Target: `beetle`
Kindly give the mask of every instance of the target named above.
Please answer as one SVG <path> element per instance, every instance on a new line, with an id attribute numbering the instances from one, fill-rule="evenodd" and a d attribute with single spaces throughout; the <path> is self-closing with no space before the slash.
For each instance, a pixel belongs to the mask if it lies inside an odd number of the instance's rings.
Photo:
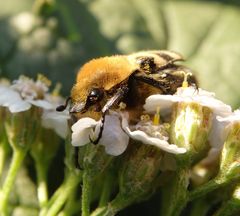
<path id="1" fill-rule="evenodd" d="M 182 86 L 183 81 L 187 76 L 187 81 L 189 85 L 197 86 L 197 81 L 188 68 L 175 63 L 179 61 L 183 61 L 183 57 L 176 52 L 164 50 L 150 50 L 138 52 L 128 55 L 117 55 L 98 58 L 87 62 L 79 71 L 77 75 L 76 82 L 71 91 L 71 95 L 67 100 L 65 104 L 58 107 L 56 111 L 63 111 L 71 100 L 70 111 L 71 116 L 77 120 L 83 117 L 90 117 L 96 120 L 100 119 L 101 123 L 100 131 L 97 138 L 93 140 L 89 137 L 90 141 L 94 144 L 97 144 L 101 138 L 104 127 L 105 115 L 108 113 L 109 109 L 117 109 L 120 103 L 123 102 L 126 104 L 126 109 L 130 114 L 130 121 L 135 122 L 143 111 L 143 105 L 147 97 L 153 94 L 159 93 L 162 94 L 174 94 L 178 87 Z"/>

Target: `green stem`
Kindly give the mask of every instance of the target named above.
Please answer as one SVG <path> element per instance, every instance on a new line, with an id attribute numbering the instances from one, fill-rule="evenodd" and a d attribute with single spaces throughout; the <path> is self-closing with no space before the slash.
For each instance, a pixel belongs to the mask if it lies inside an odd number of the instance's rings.
<path id="1" fill-rule="evenodd" d="M 116 215 L 116 213 L 122 210 L 128 206 L 132 204 L 135 199 L 135 198 L 131 197 L 133 198 L 122 197 L 119 193 L 115 199 L 106 205 L 102 207 L 98 207 L 91 215 L 92 216 L 112 216 Z"/>
<path id="2" fill-rule="evenodd" d="M 191 209 L 190 216 L 203 216 L 207 215 L 207 213 L 212 205 L 213 203 L 208 200 L 204 199 L 206 198 L 200 198 L 202 199 L 198 199 L 191 204 Z"/>
<path id="3" fill-rule="evenodd" d="M 103 188 L 101 194 L 99 203 L 98 207 L 102 207 L 106 205 L 108 202 L 109 201 L 112 189 L 113 178 L 112 174 L 107 174 L 106 178 L 104 178 Z"/>
<path id="4" fill-rule="evenodd" d="M 0 146 L 0 176 L 2 176 L 2 174 L 5 162 L 6 157 L 6 153 L 3 145 L 5 144 L 1 143 Z"/>
<path id="5" fill-rule="evenodd" d="M 182 211 L 188 202 L 189 199 L 187 187 L 188 187 L 189 175 L 189 169 L 184 167 L 182 167 L 176 172 L 175 176 L 170 184 L 165 190 L 163 196 L 163 205 L 161 211 L 161 215 L 168 216 L 176 216 L 180 215 Z"/>
<path id="6" fill-rule="evenodd" d="M 57 215 L 58 213 L 61 209 L 68 199 L 68 198 L 74 191 L 81 180 L 81 175 L 75 174 L 76 173 L 71 173 L 67 178 L 65 183 L 63 189 L 59 190 L 57 192 L 62 191 L 61 192 L 60 196 L 56 197 L 55 195 L 55 200 L 47 212 L 45 214 L 44 212 L 40 213 L 40 215 L 53 216 Z"/>
<path id="7" fill-rule="evenodd" d="M 222 206 L 214 215 L 215 216 L 226 216 L 239 215 L 237 214 L 240 210 L 240 200 L 238 199 L 233 198 L 231 199 Z"/>
<path id="8" fill-rule="evenodd" d="M 203 196 L 210 192 L 211 192 L 216 189 L 224 185 L 226 183 L 218 180 L 220 179 L 214 178 L 216 179 L 211 180 L 205 184 L 201 186 L 200 186 L 194 190 L 190 192 L 189 197 L 190 200 L 194 200 L 195 199 Z"/>
<path id="9" fill-rule="evenodd" d="M 26 151 L 24 150 L 18 149 L 14 149 L 13 154 L 12 160 L 10 166 L 10 167 L 3 185 L 1 193 L 0 210 L 3 214 L 3 215 L 7 215 L 7 209 L 9 197 L 10 193 L 16 178 L 16 176 L 26 155 Z"/>
<path id="10" fill-rule="evenodd" d="M 90 176 L 89 175 L 88 171 L 84 171 L 83 173 L 82 186 L 82 216 L 89 216 L 90 214 L 90 203 L 91 195 L 92 183 L 91 185 L 92 180 Z"/>
<path id="11" fill-rule="evenodd" d="M 61 212 L 62 214 L 67 216 L 70 215 L 75 215 L 81 211 L 81 204 L 80 206 L 81 201 L 77 199 L 76 198 L 76 193 L 77 193 L 79 192 L 75 190 L 72 194 L 70 198 L 67 201 L 67 202 L 64 207 L 63 211 Z"/>
<path id="12" fill-rule="evenodd" d="M 60 195 L 63 194 L 66 181 L 65 183 L 64 181 L 64 184 L 63 182 L 61 186 L 59 186 L 59 187 L 54 193 L 51 198 L 47 203 L 45 207 L 44 205 L 44 208 L 42 208 L 39 215 L 42 216 L 46 215 L 46 214 L 48 210 L 55 202 Z"/>
<path id="13" fill-rule="evenodd" d="M 37 191 L 39 203 L 41 208 L 42 208 L 47 204 L 48 198 L 47 178 L 47 166 L 39 161 L 36 161 L 35 159 L 35 164 L 37 175 Z"/>

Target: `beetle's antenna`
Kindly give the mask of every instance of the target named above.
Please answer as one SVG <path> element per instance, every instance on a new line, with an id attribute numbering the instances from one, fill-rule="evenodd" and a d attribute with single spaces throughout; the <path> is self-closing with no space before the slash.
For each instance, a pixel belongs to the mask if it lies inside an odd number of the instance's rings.
<path id="1" fill-rule="evenodd" d="M 56 111 L 60 112 L 64 111 L 67 107 L 69 102 L 71 99 L 71 97 L 68 97 L 66 100 L 64 105 L 61 105 L 56 108 Z"/>

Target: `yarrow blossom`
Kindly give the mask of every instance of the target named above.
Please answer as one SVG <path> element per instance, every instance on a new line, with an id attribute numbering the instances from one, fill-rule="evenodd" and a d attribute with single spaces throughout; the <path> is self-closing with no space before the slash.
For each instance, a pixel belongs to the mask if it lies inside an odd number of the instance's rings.
<path id="1" fill-rule="evenodd" d="M 129 126 L 128 121 L 128 115 L 126 112 L 119 114 L 115 112 L 111 111 L 111 114 L 106 116 L 103 133 L 99 143 L 104 145 L 107 153 L 116 156 L 122 154 L 126 149 L 129 141 L 129 137 L 142 143 L 155 146 L 167 152 L 175 154 L 181 154 L 186 152 L 185 148 L 180 148 L 173 144 L 169 144 L 168 139 L 168 135 L 166 131 L 163 126 L 153 126 L 151 122 L 148 122 L 147 125 L 141 125 L 141 122 L 135 126 Z M 75 123 L 72 127 L 72 142 L 73 146 L 82 146 L 86 144 L 91 143 L 89 137 L 96 137 L 99 132 L 100 121 L 96 121 L 90 118 L 82 118 Z"/>
<path id="2" fill-rule="evenodd" d="M 216 116 L 228 116 L 231 112 L 231 107 L 225 104 L 221 101 L 215 98 L 215 94 L 201 89 L 197 89 L 193 87 L 180 87 L 174 95 L 153 95 L 147 98 L 144 107 L 147 112 L 152 113 L 156 110 L 157 107 L 160 107 L 163 115 L 172 111 L 173 105 L 177 103 L 180 104 L 188 104 L 193 108 L 188 107 L 184 107 L 189 114 L 183 118 L 190 117 L 190 113 L 191 113 L 193 119 L 183 120 L 186 121 L 183 126 L 188 128 L 189 132 L 191 132 L 193 128 L 189 128 L 191 124 L 191 121 L 196 121 L 195 123 L 193 122 L 192 123 L 201 126 L 198 124 L 203 124 L 203 127 L 205 124 L 210 125 L 207 127 L 211 127 L 210 123 L 214 125 L 216 120 Z M 203 115 L 199 120 L 200 114 L 198 114 L 199 106 L 208 108 L 212 114 L 212 115 L 207 114 L 208 116 L 205 120 Z M 213 149 L 215 147 L 215 143 L 210 138 L 210 145 Z M 212 137 L 214 133 L 214 128 L 212 128 L 209 136 Z M 222 148 L 218 144 L 217 148 Z M 179 115 L 181 116 L 181 111 L 179 111 Z M 192 108 L 195 112 L 190 111 Z M 181 106 L 178 108 L 181 109 Z"/>
<path id="3" fill-rule="evenodd" d="M 131 126 L 132 130 L 131 130 L 127 120 L 127 118 L 123 118 L 122 122 L 122 126 L 125 132 L 134 140 L 140 141 L 140 142 L 158 147 L 164 151 L 175 154 L 182 154 L 186 152 L 185 148 L 180 148 L 174 144 L 170 144 L 168 141 L 169 137 L 168 133 L 164 127 L 163 125 L 155 125 L 150 121 L 144 123 L 140 122 L 135 126 Z"/>
<path id="4" fill-rule="evenodd" d="M 154 125 L 151 121 L 141 121 L 136 125 L 129 125 L 128 120 L 128 113 L 124 111 L 119 114 L 115 113 L 114 115 L 111 114 L 107 116 L 104 126 L 103 134 L 100 142 L 105 146 L 107 153 L 114 155 L 118 155 L 124 152 L 128 144 L 128 140 L 126 134 L 131 138 L 140 142 L 158 147 L 164 151 L 175 154 L 183 154 L 188 150 L 182 146 L 178 146 L 174 144 L 169 144 L 169 134 L 163 124 Z M 225 116 L 231 113 L 231 107 L 218 100 L 214 97 L 214 93 L 192 87 L 182 87 L 177 90 L 176 94 L 172 95 L 164 95 L 158 94 L 149 96 L 146 100 L 144 107 L 147 114 L 154 114 L 159 106 L 163 115 L 172 111 L 173 105 L 176 103 L 197 104 L 200 106 L 209 108 L 213 115 L 209 115 L 209 120 L 203 118 L 201 122 L 205 124 L 203 121 L 210 121 L 211 122 L 216 120 L 216 116 Z M 89 137 L 96 137 L 98 133 L 98 128 L 101 123 L 89 118 L 82 118 L 72 126 L 72 144 L 75 146 L 81 146 L 90 143 Z M 208 122 L 208 129 L 212 125 Z M 213 146 L 214 144 L 209 143 Z M 114 126 L 115 124 L 119 126 Z"/>
<path id="5" fill-rule="evenodd" d="M 129 141 L 129 137 L 125 134 L 121 127 L 120 116 L 115 112 L 110 112 L 110 114 L 105 117 L 104 129 L 102 134 L 102 138 L 100 139 L 99 143 L 105 146 L 105 149 L 108 154 L 116 156 L 122 154 L 126 149 Z M 90 118 L 83 118 L 79 120 L 72 126 L 72 145 L 75 146 L 82 146 L 91 142 L 89 138 L 94 139 L 99 134 L 99 130 L 101 123 L 100 121 L 95 121 L 94 119 Z"/>
<path id="6" fill-rule="evenodd" d="M 24 76 L 21 76 L 18 80 L 14 81 L 14 84 L 8 87 L 4 86 L 0 86 L 0 106 L 7 107 L 8 107 L 11 113 L 16 113 L 29 110 L 32 106 L 32 105 L 45 109 L 53 109 L 53 105 L 49 102 L 45 100 L 44 101 L 44 96 L 47 91 L 48 91 L 48 87 L 46 84 L 39 80 L 35 82 L 31 79 Z"/>
<path id="7" fill-rule="evenodd" d="M 173 95 L 163 95 L 159 94 L 153 95 L 147 98 L 144 107 L 145 110 L 150 113 L 154 113 L 155 112 L 157 107 L 161 107 L 161 112 L 164 113 L 170 111 L 173 104 L 179 102 L 191 103 L 193 102 L 201 105 L 202 106 L 208 107 L 212 110 L 215 115 L 224 116 L 228 115 L 231 111 L 231 107 L 230 106 L 225 104 L 221 101 L 215 98 L 215 94 L 211 92 L 209 92 L 199 88 L 197 89 L 194 87 L 182 87 L 177 89 L 177 92 Z"/>
<path id="8" fill-rule="evenodd" d="M 19 79 L 14 81 L 12 85 L 0 84 L 0 106 L 8 108 L 11 113 L 19 113 L 27 111 L 32 107 L 36 107 L 41 109 L 42 115 L 42 126 L 46 128 L 50 128 L 55 130 L 57 134 L 63 138 L 65 138 L 67 134 L 68 128 L 67 121 L 69 118 L 68 112 L 59 113 L 55 111 L 58 104 L 56 103 L 63 99 L 59 96 L 55 96 L 48 93 L 49 89 L 50 81 L 42 75 L 39 75 L 37 81 L 35 81 L 29 78 L 21 75 Z"/>

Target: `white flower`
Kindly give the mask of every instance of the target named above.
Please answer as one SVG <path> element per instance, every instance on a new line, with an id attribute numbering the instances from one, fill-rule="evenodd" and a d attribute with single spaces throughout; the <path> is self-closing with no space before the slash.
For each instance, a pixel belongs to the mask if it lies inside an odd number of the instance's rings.
<path id="1" fill-rule="evenodd" d="M 116 114 L 118 113 L 111 112 L 110 115 L 106 115 L 105 118 L 104 128 L 101 139 L 100 138 L 99 144 L 105 146 L 105 149 L 108 154 L 116 156 L 122 154 L 126 149 L 129 141 L 129 137 L 124 132 L 121 127 L 120 118 L 120 116 Z M 90 143 L 90 136 L 92 140 L 93 139 L 94 139 L 98 136 L 101 122 L 90 118 L 83 118 L 79 120 L 72 126 L 72 145 L 75 146 L 82 146 L 86 144 Z"/>
<path id="2" fill-rule="evenodd" d="M 209 140 L 212 147 L 212 148 L 209 152 L 208 156 L 204 159 L 203 163 L 209 164 L 210 163 L 211 163 L 217 159 L 222 149 L 224 143 L 231 127 L 234 123 L 240 122 L 240 110 L 235 110 L 235 111 L 225 116 L 217 116 L 213 124 L 213 127 L 210 136 Z"/>
<path id="3" fill-rule="evenodd" d="M 60 96 L 57 94 L 51 94 L 47 93 L 46 95 L 45 93 L 45 100 L 52 104 L 53 109 L 45 109 L 43 110 L 42 119 L 42 126 L 46 128 L 52 129 L 62 138 L 66 138 L 68 134 L 68 121 L 70 118 L 69 111 L 68 113 L 67 109 L 61 112 L 57 112 L 56 109 L 57 106 L 64 103 L 64 99 Z"/>
<path id="4" fill-rule="evenodd" d="M 231 111 L 231 107 L 230 106 L 225 104 L 221 101 L 215 98 L 215 94 L 201 89 L 197 89 L 193 87 L 189 87 L 185 88 L 178 88 L 176 94 L 172 95 L 164 95 L 158 94 L 149 96 L 146 100 L 146 102 L 144 106 L 144 109 L 149 113 L 155 113 L 157 107 L 161 107 L 161 112 L 163 113 L 167 111 L 170 111 L 173 104 L 173 103 L 180 102 L 190 103 L 194 102 L 201 105 L 202 106 L 209 107 L 213 112 L 213 114 L 223 116 L 227 115 L 232 112 Z"/>
<path id="5" fill-rule="evenodd" d="M 223 117 L 228 115 L 232 112 L 230 106 L 225 104 L 221 101 L 215 98 L 215 94 L 201 89 L 196 89 L 193 87 L 188 87 L 186 88 L 178 88 L 176 94 L 172 95 L 162 95 L 158 94 L 156 95 L 152 95 L 146 99 L 146 102 L 144 106 L 145 110 L 149 113 L 153 113 L 156 112 L 157 107 L 161 107 L 161 113 L 164 114 L 170 112 L 173 104 L 178 102 L 191 103 L 196 103 L 202 106 L 210 108 L 212 110 L 213 114 L 212 118 L 213 124 L 209 137 L 210 144 L 212 148 L 210 152 L 212 156 L 218 154 L 215 152 L 220 152 L 223 144 L 220 137 L 218 133 L 219 129 L 222 125 L 217 124 L 217 116 L 221 116 Z"/>
<path id="6" fill-rule="evenodd" d="M 22 76 L 18 80 L 14 81 L 13 85 L 10 86 L 5 84 L 0 83 L 0 107 L 7 107 L 11 113 L 17 113 L 29 110 L 33 105 L 42 109 L 42 126 L 46 128 L 53 129 L 60 137 L 64 138 L 67 136 L 68 128 L 68 122 L 67 122 L 70 117 L 66 111 L 61 113 L 55 111 L 56 107 L 61 103 L 63 103 L 63 99 L 59 96 L 54 95 L 48 93 L 48 82 L 45 77 L 39 76 L 38 80 L 34 82 L 32 79 Z"/>
<path id="7" fill-rule="evenodd" d="M 163 150 L 164 151 L 175 154 L 182 154 L 186 152 L 186 148 L 181 148 L 175 145 L 168 142 L 168 135 L 164 129 L 162 124 L 157 126 L 150 124 L 152 123 L 148 121 L 146 125 L 136 125 L 135 130 L 130 130 L 127 119 L 128 119 L 127 115 L 125 113 L 125 117 L 122 118 L 122 126 L 124 130 L 132 139 L 137 140 L 145 144 L 147 144 L 155 146 Z"/>
<path id="8" fill-rule="evenodd" d="M 43 98 L 48 91 L 49 90 L 48 85 L 50 84 L 48 80 L 44 77 L 41 75 L 38 76 L 40 77 L 36 80 L 38 81 L 33 81 L 33 80 L 29 78 L 24 76 L 19 76 L 21 77 L 17 80 L 13 81 L 13 86 L 12 84 L 11 88 L 18 92 L 23 99 L 27 100 L 31 100 Z M 45 79 L 44 82 L 41 80 L 39 79 Z M 47 82 L 49 83 L 46 83 Z"/>
<path id="9" fill-rule="evenodd" d="M 42 126 L 49 129 L 53 129 L 61 138 L 66 138 L 66 137 L 68 133 L 68 120 L 70 117 L 68 113 L 66 112 L 60 112 L 45 110 L 42 116 Z"/>
<path id="10" fill-rule="evenodd" d="M 212 131 L 210 135 L 210 141 L 212 146 L 218 149 L 222 147 L 228 133 L 231 128 L 231 125 L 237 122 L 240 122 L 240 110 L 235 110 L 235 111 L 226 116 L 218 116 L 217 115 L 216 120 L 214 123 Z"/>
<path id="11" fill-rule="evenodd" d="M 111 112 L 111 114 L 106 116 L 104 126 L 102 137 L 99 142 L 100 144 L 104 145 L 107 153 L 116 156 L 122 154 L 126 149 L 129 141 L 129 137 L 135 140 L 141 141 L 143 144 L 147 144 L 155 146 L 167 152 L 177 154 L 181 154 L 186 152 L 186 148 L 180 148 L 173 144 L 169 144 L 168 140 L 168 136 L 161 126 L 155 126 L 151 124 L 141 125 L 139 124 L 134 127 L 139 129 L 131 131 L 128 123 L 128 117 L 127 113 L 121 113 L 121 122 L 120 117 L 116 112 Z M 89 136 L 92 139 L 98 135 L 99 131 L 100 122 L 95 120 L 91 118 L 82 118 L 75 123 L 72 127 L 72 146 L 82 146 L 86 144 L 90 143 Z"/>
<path id="12" fill-rule="evenodd" d="M 32 80 L 24 77 L 14 82 L 14 84 L 8 87 L 9 86 L 0 85 L 0 106 L 7 107 L 8 107 L 11 113 L 16 113 L 29 110 L 30 109 L 32 105 L 45 109 L 54 109 L 54 107 L 51 103 L 46 100 L 44 100 L 44 95 L 48 88 L 45 84 L 40 81 L 35 82 Z"/>
<path id="13" fill-rule="evenodd" d="M 167 152 L 175 154 L 184 154 L 187 150 L 176 145 L 168 143 L 168 134 L 162 125 L 154 126 L 150 121 L 143 124 L 140 122 L 134 126 L 129 126 L 128 121 L 128 117 L 127 113 L 121 113 L 121 127 L 119 117 L 115 116 L 117 124 L 116 130 L 113 130 L 114 122 L 113 118 L 111 115 L 107 117 L 104 126 L 105 130 L 105 134 L 100 141 L 104 144 L 107 150 L 108 146 L 116 141 L 113 138 L 120 136 L 127 137 L 123 135 L 123 131 L 131 138 L 139 141 L 143 143 L 155 146 Z M 207 107 L 211 108 L 214 116 L 219 115 L 224 116 L 231 112 L 231 107 L 226 105 L 222 102 L 214 98 L 214 94 L 200 89 L 196 90 L 196 89 L 192 87 L 186 88 L 179 88 L 175 95 L 153 95 L 147 98 L 146 103 L 144 107 L 147 113 L 151 113 L 152 114 L 156 112 L 157 107 L 161 107 L 161 112 L 167 112 L 171 111 L 172 105 L 177 102 L 194 102 Z M 89 136 L 92 137 L 95 133 L 95 137 L 97 133 L 97 129 L 96 129 L 100 123 L 90 118 L 83 118 L 73 125 L 72 130 L 73 131 L 72 138 L 72 145 L 77 146 L 86 145 L 84 144 L 90 143 Z M 107 141 L 103 142 L 107 129 L 109 132 Z M 119 153 L 124 151 L 127 145 L 126 138 L 124 142 L 125 148 L 122 148 L 122 151 L 118 151 Z M 112 149 L 118 149 L 117 145 L 111 145 Z M 117 139 L 117 143 L 121 142 Z"/>
<path id="14" fill-rule="evenodd" d="M 215 98 L 213 93 L 200 89 L 196 89 L 193 87 L 190 87 L 186 88 L 179 88 L 175 95 L 153 95 L 147 98 L 144 107 L 147 112 L 151 113 L 155 112 L 157 107 L 161 107 L 161 113 L 171 110 L 173 103 L 182 102 L 188 103 L 192 103 L 193 102 L 211 109 L 213 113 L 213 125 L 210 135 L 210 145 L 214 147 L 215 146 L 219 146 L 218 141 L 213 140 L 213 142 L 211 137 L 216 137 L 215 132 L 218 131 L 218 126 L 220 126 L 216 124 L 216 120 L 217 122 L 216 116 L 228 116 L 232 111 L 230 106 L 225 104 L 221 101 Z"/>

